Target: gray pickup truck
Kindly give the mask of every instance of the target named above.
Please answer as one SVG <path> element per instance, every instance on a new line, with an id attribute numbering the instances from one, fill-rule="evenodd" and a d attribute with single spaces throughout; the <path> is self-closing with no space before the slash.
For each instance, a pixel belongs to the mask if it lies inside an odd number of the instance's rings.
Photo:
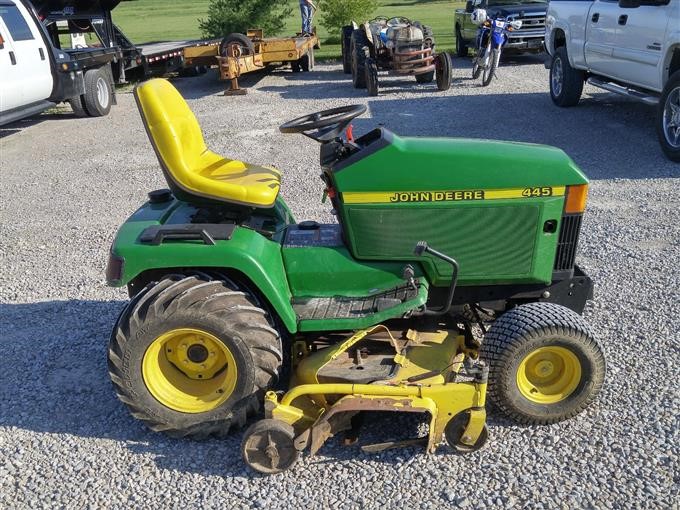
<path id="1" fill-rule="evenodd" d="M 545 22 L 547 7 L 547 0 L 482 0 L 481 3 L 468 0 L 464 9 L 457 9 L 455 13 L 454 30 L 457 46 L 457 56 L 464 57 L 468 55 L 468 48 L 474 48 L 477 34 L 479 27 L 471 21 L 471 14 L 475 8 L 486 9 L 489 16 L 499 15 L 522 21 L 522 28 L 510 33 L 505 49 L 526 52 L 537 52 L 542 51 L 545 32 Z"/>

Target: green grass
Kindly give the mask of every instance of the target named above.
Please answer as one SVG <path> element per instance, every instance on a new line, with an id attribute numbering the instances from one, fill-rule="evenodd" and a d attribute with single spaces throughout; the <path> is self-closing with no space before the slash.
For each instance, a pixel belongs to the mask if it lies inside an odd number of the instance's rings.
<path id="1" fill-rule="evenodd" d="M 166 0 L 136 0 L 122 3 L 113 11 L 113 20 L 134 43 L 168 40 L 197 39 L 201 37 L 197 19 L 206 17 L 209 0 L 186 0 L 182 2 L 170 2 Z M 439 50 L 453 51 L 455 45 L 453 31 L 454 9 L 464 6 L 464 2 L 455 2 L 440 0 L 379 0 L 380 7 L 373 13 L 389 16 L 405 16 L 432 26 Z M 316 53 L 317 58 L 338 58 L 340 54 L 340 44 L 324 44 L 329 35 L 325 29 L 316 22 L 321 40 L 321 49 Z M 300 18 L 297 0 L 290 0 L 294 9 L 292 16 L 287 20 L 285 29 L 282 35 L 294 33 L 300 29 Z M 323 9 L 323 0 L 320 0 L 320 8 Z"/>

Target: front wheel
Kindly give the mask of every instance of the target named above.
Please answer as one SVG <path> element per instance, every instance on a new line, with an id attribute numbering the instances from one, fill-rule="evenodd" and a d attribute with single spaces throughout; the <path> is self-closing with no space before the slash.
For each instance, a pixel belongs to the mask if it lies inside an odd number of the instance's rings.
<path id="1" fill-rule="evenodd" d="M 452 66 L 451 59 L 446 51 L 438 55 L 435 61 L 436 65 L 436 81 L 438 90 L 445 91 L 450 88 L 452 80 Z"/>
<path id="2" fill-rule="evenodd" d="M 509 417 L 520 423 L 531 424 L 548 424 L 564 420 L 577 414 L 587 407 L 597 396 L 603 384 L 606 370 L 604 356 L 589 327 L 579 315 L 564 306 L 550 303 L 531 303 L 518 306 L 500 316 L 484 337 L 480 351 L 480 357 L 489 363 L 489 377 L 488 396 L 490 403 Z"/>
<path id="3" fill-rule="evenodd" d="M 224 280 L 210 279 L 207 275 L 191 276 L 177 274 L 169 276 L 145 288 L 126 306 L 113 330 L 109 345 L 108 356 L 109 373 L 119 399 L 126 404 L 132 415 L 146 424 L 150 429 L 167 433 L 172 436 L 200 438 L 225 435 L 232 426 L 244 426 L 247 416 L 260 409 L 262 393 L 276 383 L 282 362 L 282 349 L 279 334 L 269 325 L 266 312 L 259 307 L 254 297 Z"/>
<path id="4" fill-rule="evenodd" d="M 365 62 L 365 80 L 367 91 L 369 96 L 378 96 L 379 89 L 377 64 L 375 62 L 372 58 L 368 58 Z"/>
<path id="5" fill-rule="evenodd" d="M 579 102 L 584 86 L 585 76 L 583 72 L 572 67 L 569 62 L 566 48 L 563 46 L 556 49 L 555 53 L 552 60 L 550 70 L 550 92 L 551 98 L 554 104 L 561 107 L 566 107 L 575 106 Z"/>
<path id="6" fill-rule="evenodd" d="M 501 52 L 501 48 L 493 48 L 490 52 L 488 60 L 488 64 L 484 67 L 483 71 L 482 82 L 482 86 L 488 86 L 491 82 L 492 79 L 499 64 Z"/>
<path id="7" fill-rule="evenodd" d="M 656 123 L 658 137 L 663 151 L 670 160 L 676 162 L 680 162 L 680 71 L 676 71 L 669 79 L 665 86 L 658 106 Z"/>

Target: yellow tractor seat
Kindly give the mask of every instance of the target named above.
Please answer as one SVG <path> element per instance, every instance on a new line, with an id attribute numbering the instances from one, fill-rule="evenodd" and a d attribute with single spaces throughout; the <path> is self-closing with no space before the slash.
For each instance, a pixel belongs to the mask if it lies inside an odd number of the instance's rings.
<path id="1" fill-rule="evenodd" d="M 152 79 L 137 86 L 133 92 L 151 143 L 155 150 L 169 185 L 178 197 L 191 201 L 196 198 L 262 208 L 273 207 L 280 188 L 280 174 L 276 169 L 249 164 L 241 161 L 224 158 L 208 150 L 205 144 L 199 123 L 186 102 L 174 86 L 164 79 Z"/>

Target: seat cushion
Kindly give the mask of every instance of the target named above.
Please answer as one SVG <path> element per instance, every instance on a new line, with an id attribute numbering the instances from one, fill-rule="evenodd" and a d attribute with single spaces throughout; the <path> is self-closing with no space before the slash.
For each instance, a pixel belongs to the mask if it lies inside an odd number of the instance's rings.
<path id="1" fill-rule="evenodd" d="M 136 86 L 135 96 L 151 142 L 155 149 L 167 180 L 171 188 L 178 188 L 186 194 L 223 202 L 256 207 L 273 207 L 280 188 L 280 173 L 272 168 L 263 167 L 225 158 L 208 150 L 205 144 L 199 124 L 190 108 L 174 86 L 164 79 L 153 79 Z"/>

